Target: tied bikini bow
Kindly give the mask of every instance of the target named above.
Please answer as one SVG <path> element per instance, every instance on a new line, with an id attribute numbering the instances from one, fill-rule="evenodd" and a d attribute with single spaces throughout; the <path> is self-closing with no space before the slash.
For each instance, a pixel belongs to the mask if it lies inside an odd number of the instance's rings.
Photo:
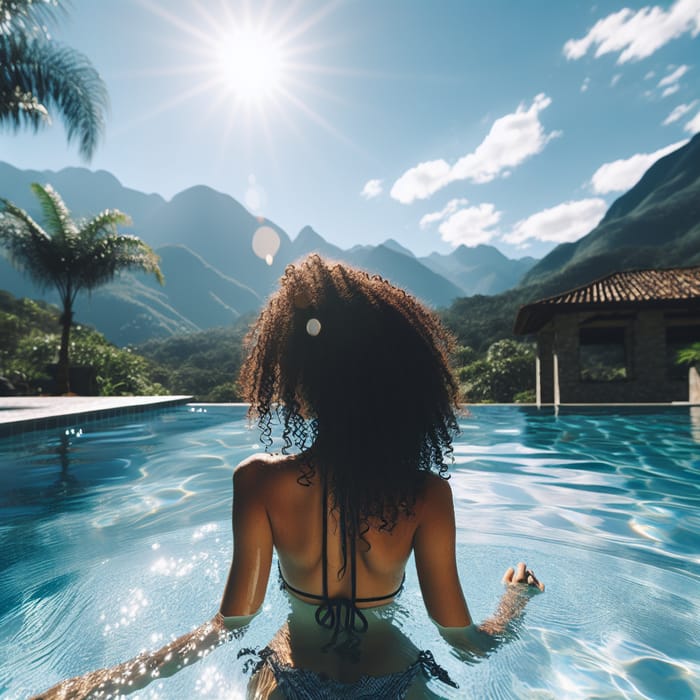
<path id="1" fill-rule="evenodd" d="M 366 632 L 369 626 L 367 619 L 361 610 L 349 598 L 332 598 L 325 601 L 318 607 L 315 613 L 315 618 L 318 625 L 333 631 L 330 642 L 324 647 L 324 651 L 337 645 L 338 638 L 341 633 L 347 633 L 347 638 L 341 646 L 352 655 L 357 653 L 360 640 L 357 635 Z"/>
<path id="2" fill-rule="evenodd" d="M 348 598 L 333 598 L 328 599 L 318 606 L 315 615 L 316 622 L 321 626 L 325 628 L 334 630 L 334 640 L 339 633 L 344 631 L 358 633 L 365 633 L 368 628 L 368 622 L 362 611 Z"/>

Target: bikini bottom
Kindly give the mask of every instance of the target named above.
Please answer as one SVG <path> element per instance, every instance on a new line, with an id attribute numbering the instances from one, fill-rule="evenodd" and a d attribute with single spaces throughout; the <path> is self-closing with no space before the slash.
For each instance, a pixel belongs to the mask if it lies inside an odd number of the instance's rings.
<path id="1" fill-rule="evenodd" d="M 410 687 L 421 671 L 426 678 L 436 678 L 453 687 L 458 687 L 443 668 L 434 659 L 431 651 L 421 651 L 416 661 L 408 666 L 405 670 L 381 676 L 364 676 L 352 683 L 343 683 L 311 670 L 293 666 L 281 661 L 273 650 L 267 647 L 258 652 L 252 649 L 241 650 L 238 657 L 249 654 L 256 654 L 259 659 L 253 670 L 255 674 L 266 665 L 274 676 L 278 689 L 287 700 L 400 700 L 406 697 Z"/>

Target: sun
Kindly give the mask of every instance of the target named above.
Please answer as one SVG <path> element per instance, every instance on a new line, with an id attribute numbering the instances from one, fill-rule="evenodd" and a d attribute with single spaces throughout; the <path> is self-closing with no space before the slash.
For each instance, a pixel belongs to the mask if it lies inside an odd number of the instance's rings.
<path id="1" fill-rule="evenodd" d="M 148 75 L 163 75 L 181 80 L 180 86 L 171 98 L 153 108 L 151 114 L 155 115 L 190 101 L 196 101 L 202 120 L 217 120 L 223 143 L 239 134 L 262 136 L 272 150 L 274 136 L 282 132 L 300 135 L 299 120 L 309 121 L 345 142 L 350 142 L 334 123 L 324 117 L 318 106 L 337 99 L 334 85 L 328 81 L 334 75 L 349 75 L 348 69 L 339 69 L 318 57 L 334 46 L 337 39 L 326 27 L 326 18 L 334 12 L 341 0 L 318 0 L 311 3 L 283 0 L 190 0 L 186 3 L 173 3 L 166 0 L 134 0 L 170 26 L 160 40 L 169 53 L 176 46 L 179 58 L 165 65 L 146 68 Z"/>
<path id="2" fill-rule="evenodd" d="M 258 28 L 246 28 L 234 31 L 217 42 L 215 47 L 216 67 L 221 84 L 236 98 L 245 103 L 260 103 L 279 94 L 284 84 L 286 68 L 285 56 L 282 44 L 271 35 Z"/>

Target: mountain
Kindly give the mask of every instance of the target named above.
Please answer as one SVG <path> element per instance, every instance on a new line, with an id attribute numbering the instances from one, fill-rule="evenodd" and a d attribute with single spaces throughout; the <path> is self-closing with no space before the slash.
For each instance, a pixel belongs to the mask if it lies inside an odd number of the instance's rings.
<path id="1" fill-rule="evenodd" d="M 638 268 L 658 268 L 681 267 L 700 264 L 700 135 L 696 135 L 689 143 L 653 164 L 634 187 L 615 201 L 596 228 L 578 241 L 557 246 L 527 273 L 519 286 L 492 297 L 476 296 L 459 299 L 443 312 L 446 321 L 456 333 L 460 343 L 483 350 L 494 341 L 512 334 L 513 323 L 518 309 L 521 305 L 589 283 L 615 271 Z"/>
<path id="2" fill-rule="evenodd" d="M 428 268 L 446 278 L 462 290 L 462 296 L 470 296 L 476 294 L 496 294 L 516 286 L 524 275 L 537 261 L 531 257 L 516 259 L 507 258 L 495 247 L 481 244 L 474 247 L 461 245 L 449 254 L 445 255 L 434 252 L 430 255 L 418 259 Z"/>
<path id="3" fill-rule="evenodd" d="M 700 264 L 700 133 L 684 146 L 653 164 L 634 187 L 615 201 L 595 229 L 576 242 L 559 245 L 529 270 L 523 279 L 522 285 L 539 285 L 545 294 L 555 294 L 617 271 L 633 269 L 685 266 Z"/>
<path id="4" fill-rule="evenodd" d="M 232 197 L 205 186 L 194 186 L 179 193 L 169 201 L 156 194 L 145 194 L 122 186 L 114 176 L 104 171 L 92 172 L 82 168 L 68 168 L 59 172 L 22 170 L 0 162 L 0 196 L 9 199 L 40 220 L 42 216 L 29 184 L 35 182 L 51 184 L 61 195 L 75 217 L 91 216 L 105 208 L 121 209 L 130 215 L 134 224 L 124 229 L 134 233 L 159 252 L 166 283 L 161 289 L 150 277 L 122 273 L 114 282 L 77 299 L 76 316 L 80 321 L 92 324 L 117 344 L 138 343 L 147 339 L 229 324 L 241 315 L 260 307 L 289 263 L 314 252 L 379 274 L 435 307 L 444 307 L 470 290 L 502 289 L 515 283 L 517 276 L 511 269 L 528 263 L 509 261 L 495 250 L 459 249 L 449 256 L 432 256 L 420 260 L 392 238 L 378 246 L 364 245 L 344 250 L 330 243 L 308 225 L 292 240 L 282 228 L 268 219 L 254 216 Z M 18 295 L 57 301 L 52 290 L 39 290 L 32 282 L 14 269 L 0 251 L 0 287 Z"/>
<path id="5" fill-rule="evenodd" d="M 41 211 L 37 200 L 30 188 L 31 183 L 50 184 L 59 192 L 64 200 L 70 207 L 76 218 L 91 216 L 105 209 L 119 209 L 129 214 L 133 221 L 133 232 L 146 240 L 140 228 L 153 212 L 166 204 L 166 200 L 158 194 L 146 194 L 123 186 L 115 176 L 106 171 L 93 172 L 83 168 L 70 167 L 57 172 L 51 171 L 21 170 L 0 161 L 0 197 L 7 199 L 24 209 L 33 217 L 41 219 Z"/>
<path id="6" fill-rule="evenodd" d="M 144 223 L 141 235 L 147 243 L 155 247 L 167 244 L 181 244 L 196 253 L 226 276 L 234 279 L 253 290 L 263 298 L 272 291 L 287 262 L 291 257 L 291 242 L 288 235 L 277 225 L 267 219 L 255 217 L 233 198 L 204 186 L 195 186 L 177 194 L 171 201 L 154 211 Z M 268 265 L 265 260 L 254 253 L 253 240 L 257 231 L 263 227 L 270 229 L 279 241 L 279 249 L 274 255 L 272 265 Z"/>
<path id="7" fill-rule="evenodd" d="M 345 252 L 338 247 L 329 243 L 309 225 L 303 227 L 297 236 L 292 242 L 291 246 L 292 256 L 292 261 L 299 259 L 313 253 L 317 253 L 326 258 L 336 260 L 341 260 Z"/>
<path id="8" fill-rule="evenodd" d="M 413 256 L 406 255 L 382 244 L 375 247 L 369 246 L 357 247 L 346 252 L 344 257 L 346 261 L 371 273 L 380 274 L 394 284 L 407 290 L 415 296 L 432 306 L 439 307 L 447 306 L 453 300 L 462 295 L 461 289 L 443 277 L 424 266 Z"/>
<path id="9" fill-rule="evenodd" d="M 408 249 L 390 237 L 389 239 L 385 240 L 381 245 L 398 253 L 405 255 L 409 257 L 415 257 L 413 253 Z"/>

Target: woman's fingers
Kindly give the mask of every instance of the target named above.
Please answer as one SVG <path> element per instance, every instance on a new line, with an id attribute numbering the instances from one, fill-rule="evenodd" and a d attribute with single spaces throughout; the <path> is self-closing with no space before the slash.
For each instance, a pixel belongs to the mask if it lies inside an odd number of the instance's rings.
<path id="1" fill-rule="evenodd" d="M 527 582 L 527 571 L 525 562 L 520 562 L 517 564 L 516 571 L 514 581 L 518 583 Z"/>
<path id="2" fill-rule="evenodd" d="M 528 585 L 537 587 L 541 591 L 545 590 L 544 584 L 539 581 L 532 570 L 527 570 L 528 580 L 527 579 Z"/>
<path id="3" fill-rule="evenodd" d="M 533 571 L 527 568 L 526 564 L 524 562 L 520 562 L 514 567 L 509 567 L 505 573 L 502 580 L 506 584 L 512 584 L 523 583 L 537 588 L 541 591 L 545 591 L 545 586 L 537 578 Z"/>

